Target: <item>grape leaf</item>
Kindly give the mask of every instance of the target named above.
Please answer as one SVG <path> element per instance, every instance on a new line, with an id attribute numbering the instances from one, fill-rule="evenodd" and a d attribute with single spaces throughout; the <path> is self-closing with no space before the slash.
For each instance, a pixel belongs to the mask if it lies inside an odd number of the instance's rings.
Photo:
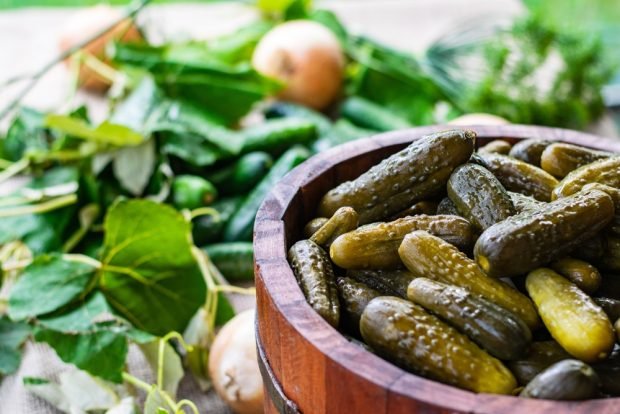
<path id="1" fill-rule="evenodd" d="M 145 140 L 142 135 L 123 125 L 114 124 L 108 121 L 105 121 L 96 127 L 91 126 L 87 121 L 70 116 L 52 114 L 48 114 L 45 118 L 45 125 L 50 128 L 64 133 L 73 137 L 105 144 L 110 144 L 118 146 L 125 146 L 138 145 Z"/>
<path id="2" fill-rule="evenodd" d="M 123 148 L 115 154 L 113 162 L 113 171 L 120 184 L 134 196 L 138 196 L 142 194 L 147 185 L 155 167 L 156 158 L 154 141 L 150 139 L 139 145 Z"/>
<path id="3" fill-rule="evenodd" d="M 20 322 L 14 322 L 5 317 L 0 317 L 0 375 L 6 375 L 16 371 L 19 366 L 21 359 L 19 348 L 30 334 L 31 330 L 27 324 Z"/>
<path id="4" fill-rule="evenodd" d="M 74 260 L 60 254 L 50 254 L 52 255 L 39 256 L 32 264 L 25 268 L 23 273 L 11 291 L 9 302 L 8 315 L 15 320 L 20 320 L 50 313 L 72 302 L 87 292 L 87 288 L 93 280 L 96 268 L 90 263 Z"/>
<path id="5" fill-rule="evenodd" d="M 23 107 L 19 109 L 17 115 L 13 120 L 7 132 L 6 136 L 2 141 L 2 158 L 12 161 L 16 161 L 20 159 L 27 153 L 33 151 L 44 151 L 48 149 L 49 145 L 48 140 L 49 136 L 43 125 L 44 116 L 42 113 L 30 108 Z"/>
<path id="6" fill-rule="evenodd" d="M 163 335 L 171 331 L 182 331 L 198 308 L 205 302 L 206 286 L 200 271 L 191 252 L 190 225 L 181 214 L 169 206 L 160 204 L 147 200 L 122 200 L 113 205 L 107 214 L 104 225 L 105 235 L 102 257 L 103 269 L 100 281 L 100 287 L 111 305 L 137 328 L 155 335 Z"/>
<path id="7" fill-rule="evenodd" d="M 68 333 L 73 332 L 85 332 L 90 330 L 97 323 L 106 320 L 110 320 L 113 311 L 105 299 L 104 295 L 100 292 L 96 292 L 89 296 L 86 302 L 74 309 L 61 315 L 38 319 L 38 324 L 47 329 Z"/>
<path id="8" fill-rule="evenodd" d="M 164 346 L 163 383 L 161 385 L 162 389 L 175 399 L 176 395 L 179 383 L 184 375 L 183 365 L 180 357 L 169 343 L 165 343 Z M 140 345 L 141 350 L 154 373 L 158 372 L 159 362 L 158 364 L 159 348 L 161 339 Z"/>
<path id="9" fill-rule="evenodd" d="M 122 374 L 128 349 L 128 344 L 125 336 L 111 330 L 96 330 L 74 334 L 60 332 L 39 327 L 35 332 L 35 340 L 47 343 L 54 348 L 59 357 L 64 361 L 75 365 L 79 368 L 104 379 L 117 383 L 122 382 Z"/>

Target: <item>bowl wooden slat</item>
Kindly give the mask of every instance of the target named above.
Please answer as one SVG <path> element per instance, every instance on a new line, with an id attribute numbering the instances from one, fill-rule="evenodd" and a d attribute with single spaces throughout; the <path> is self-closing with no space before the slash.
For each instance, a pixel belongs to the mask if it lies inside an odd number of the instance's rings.
<path id="1" fill-rule="evenodd" d="M 323 194 L 341 182 L 355 178 L 386 157 L 408 145 L 411 141 L 430 133 L 455 127 L 431 126 L 387 133 L 345 144 L 315 156 L 292 171 L 273 188 L 257 214 L 254 237 L 257 302 L 257 340 L 273 378 L 279 385 L 287 399 L 303 413 L 411 414 L 416 413 L 434 414 L 443 413 L 571 414 L 620 413 L 620 398 L 574 402 L 562 402 L 520 399 L 515 397 L 472 393 L 414 375 L 403 370 L 350 342 L 321 318 L 306 302 L 286 258 L 287 247 L 300 238 L 304 224 L 314 216 L 316 206 Z M 620 141 L 569 130 L 534 126 L 508 125 L 504 126 L 471 126 L 478 134 L 477 144 L 481 146 L 494 139 L 503 138 L 513 143 L 526 138 L 551 139 L 620 153 Z M 266 401 L 265 413 L 277 413 L 282 404 Z"/>

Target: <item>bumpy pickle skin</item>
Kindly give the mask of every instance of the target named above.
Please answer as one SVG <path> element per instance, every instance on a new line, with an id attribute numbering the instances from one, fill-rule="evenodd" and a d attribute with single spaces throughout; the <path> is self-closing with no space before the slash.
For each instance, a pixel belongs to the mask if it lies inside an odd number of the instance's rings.
<path id="1" fill-rule="evenodd" d="M 438 215 L 436 216 L 418 215 L 403 218 L 390 222 L 384 222 L 374 223 L 362 226 L 337 238 L 332 244 L 330 250 L 330 257 L 337 266 L 347 269 L 395 269 L 403 266 L 398 254 L 398 248 L 406 235 L 415 230 L 425 230 L 464 250 L 471 249 L 474 231 L 470 223 L 462 217 Z"/>
<path id="2" fill-rule="evenodd" d="M 511 157 L 498 154 L 479 154 L 485 165 L 498 179 L 507 190 L 516 192 L 531 196 L 540 201 L 550 201 L 552 192 L 559 182 L 552 176 L 543 170 L 535 166 Z"/>
<path id="3" fill-rule="evenodd" d="M 382 295 L 380 292 L 360 282 L 348 277 L 337 278 L 337 284 L 341 306 L 341 316 L 343 316 L 353 333 L 359 334 L 359 324 L 363 311 L 371 300 Z"/>
<path id="4" fill-rule="evenodd" d="M 572 356 L 586 362 L 595 362 L 603 360 L 608 357 L 615 343 L 615 336 L 611 322 L 603 310 L 585 293 L 574 284 L 550 269 L 546 268 L 541 268 L 529 273 L 526 279 L 526 289 L 535 304 L 540 315 L 545 325 L 555 340 Z"/>
<path id="5" fill-rule="evenodd" d="M 554 143 L 546 148 L 541 155 L 541 168 L 556 177 L 563 178 L 575 169 L 600 159 L 608 158 L 614 154 L 602 151 L 593 150 L 583 147 L 565 143 Z"/>
<path id="6" fill-rule="evenodd" d="M 616 156 L 610 158 L 602 159 L 583 166 L 571 172 L 559 182 L 552 194 L 553 199 L 556 199 L 569 196 L 576 193 L 589 183 L 598 183 L 607 185 L 616 188 L 620 188 L 620 156 Z"/>
<path id="7" fill-rule="evenodd" d="M 359 219 L 358 214 L 351 207 L 342 207 L 336 211 L 332 217 L 327 220 L 309 239 L 313 241 L 328 251 L 333 241 L 341 235 L 353 230 L 358 227 Z"/>
<path id="8" fill-rule="evenodd" d="M 577 285 L 580 289 L 589 294 L 596 292 L 601 283 L 601 274 L 595 267 L 585 261 L 569 257 L 565 257 L 551 263 L 550 267 L 555 271 Z"/>
<path id="9" fill-rule="evenodd" d="M 405 237 L 399 249 L 401 259 L 410 272 L 419 277 L 426 277 L 437 281 L 462 287 L 519 316 L 532 330 L 539 326 L 540 322 L 533 303 L 530 299 L 512 287 L 501 281 L 487 276 L 478 265 L 455 247 L 424 231 L 414 231 Z"/>
<path id="10" fill-rule="evenodd" d="M 405 149 L 387 158 L 364 173 L 354 180 L 343 183 L 328 192 L 319 203 L 318 214 L 330 218 L 339 207 L 350 206 L 358 212 L 361 225 L 386 219 L 410 206 L 414 203 L 434 196 L 441 192 L 454 168 L 466 162 L 471 156 L 474 150 L 475 132 L 467 130 L 451 130 L 428 135 L 416 140 Z"/>
<path id="11" fill-rule="evenodd" d="M 456 168 L 448 180 L 447 191 L 458 212 L 469 221 L 478 231 L 482 231 L 494 224 L 514 215 L 516 211 L 510 196 L 496 177 L 483 167 L 475 164 L 466 164 Z"/>
<path id="12" fill-rule="evenodd" d="M 613 201 L 607 194 L 597 190 L 589 190 L 547 204 L 534 211 L 527 211 L 510 217 L 490 227 L 481 234 L 474 248 L 475 260 L 486 273 L 493 277 L 509 277 L 524 274 L 553 260 L 558 259 L 567 254 L 584 242 L 595 236 L 613 219 L 614 211 Z"/>
<path id="13" fill-rule="evenodd" d="M 571 355 L 566 352 L 556 341 L 551 340 L 547 341 L 533 342 L 530 346 L 526 355 L 519 359 L 508 362 L 508 367 L 515 376 L 519 384 L 524 386 L 528 384 L 533 378 L 553 364 L 562 360 L 571 358 Z"/>
<path id="14" fill-rule="evenodd" d="M 322 248 L 315 243 L 309 240 L 301 240 L 296 243 L 289 249 L 288 258 L 296 278 L 310 306 L 333 327 L 337 328 L 340 320 L 340 307 L 336 282 L 332 266 L 327 254 Z"/>
<path id="15" fill-rule="evenodd" d="M 410 284 L 408 290 L 408 298 L 468 336 L 474 342 L 493 356 L 502 360 L 513 360 L 523 355 L 531 340 L 531 332 L 525 323 L 516 315 L 493 303 L 473 294 L 466 289 L 425 278 L 416 278 Z"/>
<path id="16" fill-rule="evenodd" d="M 553 143 L 553 141 L 537 139 L 526 139 L 515 144 L 511 149 L 508 155 L 515 158 L 540 168 L 541 160 L 541 155 L 546 148 Z"/>
<path id="17" fill-rule="evenodd" d="M 516 387 L 516 380 L 502 362 L 488 354 L 465 336 L 436 317 L 428 313 L 421 307 L 403 299 L 392 297 L 379 297 L 372 300 L 363 312 L 360 324 L 360 328 L 363 340 L 381 355 L 404 368 L 429 378 L 476 392 L 503 394 L 510 394 Z"/>
<path id="18" fill-rule="evenodd" d="M 325 217 L 316 217 L 308 222 L 304 227 L 303 233 L 305 238 L 309 239 L 312 235 L 324 225 L 329 219 Z"/>

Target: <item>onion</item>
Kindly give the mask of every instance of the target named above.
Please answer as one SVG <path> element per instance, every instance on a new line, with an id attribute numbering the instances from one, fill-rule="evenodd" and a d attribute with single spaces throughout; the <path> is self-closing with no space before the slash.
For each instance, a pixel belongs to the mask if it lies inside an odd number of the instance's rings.
<path id="1" fill-rule="evenodd" d="M 509 121 L 501 117 L 495 115 L 484 113 L 473 113 L 460 116 L 449 121 L 448 124 L 453 125 L 506 125 L 511 123 Z"/>
<path id="2" fill-rule="evenodd" d="M 209 374 L 217 393 L 227 404 L 230 408 L 238 414 L 259 414 L 263 412 L 263 391 L 262 378 L 258 366 L 254 328 L 255 310 L 251 309 L 239 314 L 225 324 L 216 337 L 211 348 L 209 358 Z"/>
<path id="3" fill-rule="evenodd" d="M 59 41 L 60 50 L 65 51 L 91 37 L 122 17 L 121 11 L 106 5 L 96 5 L 79 11 L 70 18 L 60 34 Z M 109 65 L 109 61 L 105 59 L 105 46 L 113 40 L 126 42 L 142 40 L 142 36 L 130 18 L 122 21 L 104 35 L 94 40 L 82 49 L 82 52 L 89 54 Z M 106 90 L 111 84 L 110 80 L 102 76 L 80 61 L 78 77 L 79 85 L 89 90 L 101 92 Z M 72 58 L 66 60 L 66 64 L 73 65 Z"/>
<path id="4" fill-rule="evenodd" d="M 296 20 L 279 25 L 266 34 L 257 45 L 252 58 L 253 65 L 258 72 L 281 81 L 285 84 L 285 88 L 279 93 L 280 98 L 299 103 L 320 110 L 326 108 L 340 93 L 343 79 L 344 57 L 339 41 L 331 31 L 319 23 L 303 20 Z"/>

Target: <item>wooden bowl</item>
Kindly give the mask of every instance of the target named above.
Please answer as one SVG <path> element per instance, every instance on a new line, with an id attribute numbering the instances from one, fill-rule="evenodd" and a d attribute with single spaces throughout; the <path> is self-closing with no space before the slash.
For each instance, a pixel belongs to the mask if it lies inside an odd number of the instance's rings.
<path id="1" fill-rule="evenodd" d="M 345 144 L 313 157 L 288 174 L 269 194 L 257 215 L 254 238 L 257 299 L 257 339 L 261 369 L 265 385 L 265 413 L 366 413 L 370 414 L 457 413 L 525 413 L 530 414 L 557 413 L 620 413 L 620 398 L 591 400 L 582 402 L 558 402 L 546 400 L 521 399 L 509 396 L 473 393 L 411 374 L 350 342 L 321 318 L 306 302 L 286 258 L 287 251 L 291 244 L 300 239 L 304 224 L 313 217 L 319 200 L 330 189 L 342 182 L 356 177 L 381 160 L 403 148 L 412 141 L 430 133 L 455 127 L 433 126 L 388 133 Z M 530 126 L 508 125 L 469 127 L 478 133 L 478 145 L 482 146 L 490 140 L 501 138 L 514 143 L 525 138 L 541 138 L 562 141 L 600 149 L 620 152 L 620 142 L 574 131 Z"/>

